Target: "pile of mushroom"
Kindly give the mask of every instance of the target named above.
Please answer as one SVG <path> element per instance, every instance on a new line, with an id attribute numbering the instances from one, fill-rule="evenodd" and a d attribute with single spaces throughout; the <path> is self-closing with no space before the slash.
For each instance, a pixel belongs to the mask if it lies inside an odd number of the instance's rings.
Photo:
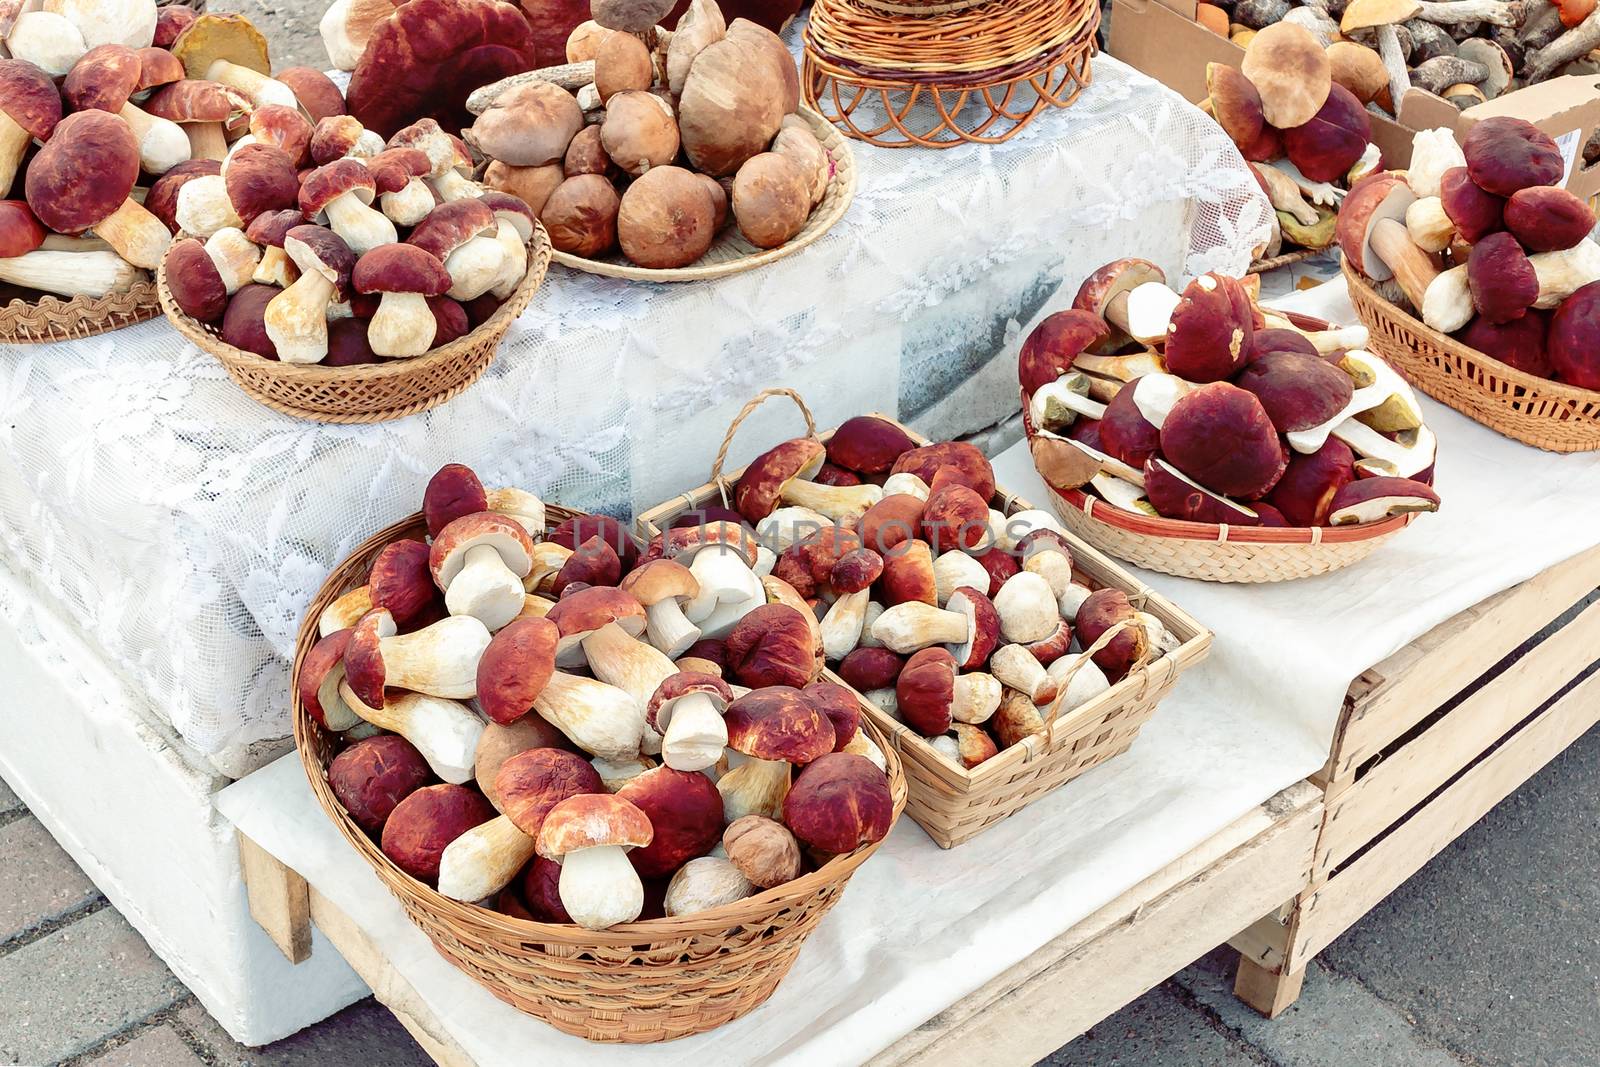
<path id="1" fill-rule="evenodd" d="M 1334 74 L 1332 57 L 1308 30 L 1286 21 L 1264 29 L 1249 42 L 1241 68 L 1215 63 L 1207 65 L 1208 109 L 1242 153 L 1274 208 L 1274 231 L 1261 255 L 1271 258 L 1288 246 L 1320 250 L 1332 245 L 1337 204 L 1350 184 L 1379 167 L 1379 151 L 1370 141 L 1370 120 L 1361 97 Z"/>
<path id="2" fill-rule="evenodd" d="M 1553 140 L 1524 120 L 1496 117 L 1474 124 L 1459 145 L 1449 130 L 1422 131 L 1415 137 L 1410 170 L 1376 174 L 1355 187 L 1341 208 L 1338 224 L 1340 246 L 1348 262 L 1392 301 L 1413 310 L 1425 324 L 1519 370 L 1586 389 L 1600 389 L 1600 248 L 1590 236 L 1596 220 L 1586 201 L 1554 184 L 1562 180 L 1566 162 Z"/>
<path id="3" fill-rule="evenodd" d="M 723 606 L 743 565 L 737 526 L 719 524 L 691 531 L 669 553 L 658 543 L 645 553 L 613 518 L 583 515 L 547 528 L 544 505 L 534 494 L 512 488 L 486 488 L 470 469 L 452 463 L 434 474 L 422 499 L 429 537 L 394 541 L 377 554 L 365 584 L 332 602 L 318 618 L 319 636 L 295 679 L 301 707 L 344 745 L 327 768 L 331 790 L 350 816 L 402 870 L 448 896 L 525 918 L 601 929 L 641 919 L 696 912 L 756 894 L 887 835 L 894 816 L 883 754 L 858 725 L 859 703 L 844 687 L 819 680 L 820 663 L 796 593 L 775 579 L 751 580 L 763 606 L 744 612 L 720 642 L 700 641 L 701 606 Z"/>
<path id="4" fill-rule="evenodd" d="M 673 8 L 672 0 L 594 3 L 594 18 L 575 29 L 566 47 L 568 65 L 515 75 L 474 92 L 466 106 L 478 116 L 464 138 L 490 162 L 483 179 L 489 186 L 522 196 L 538 213 L 557 250 L 590 259 L 618 252 L 639 267 L 662 269 L 689 266 L 706 254 L 722 229 L 731 222 L 750 246 L 778 248 L 798 235 L 827 191 L 833 170 L 832 159 L 798 113 L 799 77 L 790 53 L 771 29 L 739 17 L 727 24 L 716 0 L 692 0 L 672 33 L 655 24 Z"/>
<path id="5" fill-rule="evenodd" d="M 98 298 L 128 289 L 157 266 L 176 229 L 174 213 L 177 186 L 190 177 L 219 174 L 229 138 L 249 137 L 254 118 L 280 112 L 303 122 L 302 109 L 314 112 L 340 96 L 325 74 L 301 67 L 271 77 L 265 39 L 240 15 L 199 16 L 185 5 L 157 8 L 152 0 L 48 1 L 9 9 L 13 22 L 0 15 L 0 33 L 10 58 L 0 58 L 0 199 L 0 230 L 0 282 L 35 293 Z M 217 247 L 218 262 L 227 262 L 232 248 Z"/>
<path id="6" fill-rule="evenodd" d="M 826 443 L 809 438 L 786 441 L 756 458 L 738 478 L 730 509 L 712 506 L 681 515 L 650 552 L 685 561 L 700 581 L 700 595 L 681 605 L 688 625 L 670 629 L 680 642 L 698 639 L 688 653 L 721 662 L 748 684 L 795 682 L 825 660 L 841 680 L 889 716 L 901 721 L 956 767 L 970 770 L 1108 690 L 1131 669 L 1166 652 L 1170 639 L 1158 619 L 1135 609 L 1119 589 L 1100 588 L 1074 569 L 1070 545 L 1053 517 L 1039 510 L 1005 515 L 990 505 L 997 492 L 990 463 L 974 445 L 955 441 L 918 446 L 899 425 L 874 415 L 845 420 Z M 1093 658 L 1083 655 L 1108 628 L 1128 622 Z M 714 535 L 720 548 L 708 558 L 706 543 Z M 758 623 L 763 637 L 753 644 L 750 629 Z"/>
<path id="7" fill-rule="evenodd" d="M 1218 0 L 1197 5 L 1197 20 L 1248 50 L 1259 32 L 1286 23 L 1306 30 L 1326 49 L 1336 77 L 1375 113 L 1393 117 L 1406 91 L 1413 87 L 1433 93 L 1463 109 L 1548 78 L 1566 74 L 1588 75 L 1600 72 L 1600 19 L 1593 18 L 1594 0 L 1304 0 Z"/>
<path id="8" fill-rule="evenodd" d="M 1213 272 L 1192 280 L 1181 294 L 1167 286 L 1162 270 L 1146 260 L 1126 259 L 1103 266 L 1082 284 L 1071 309 L 1048 316 L 1027 338 L 1019 355 L 1019 375 L 1032 456 L 1043 480 L 1058 491 L 1083 490 L 1122 510 L 1172 519 L 1237 526 L 1306 527 L 1356 525 L 1407 513 L 1438 510 L 1439 498 L 1431 487 L 1436 445 L 1412 389 L 1389 365 L 1363 348 L 1368 336 L 1364 327 L 1308 332 L 1254 302 L 1244 283 Z M 1358 202 L 1362 191 L 1388 176 L 1376 176 L 1358 184 L 1349 200 Z"/>
<path id="9" fill-rule="evenodd" d="M 419 356 L 463 336 L 488 319 L 525 279 L 536 219 L 522 199 L 474 183 L 469 150 L 430 119 L 419 120 L 385 141 L 348 114 L 326 115 L 313 124 L 294 108 L 261 105 L 251 116 L 250 134 L 234 142 L 215 173 L 196 171 L 177 176 L 173 212 L 184 235 L 167 253 L 166 281 L 181 312 L 213 329 L 224 342 L 273 361 L 344 366 Z"/>

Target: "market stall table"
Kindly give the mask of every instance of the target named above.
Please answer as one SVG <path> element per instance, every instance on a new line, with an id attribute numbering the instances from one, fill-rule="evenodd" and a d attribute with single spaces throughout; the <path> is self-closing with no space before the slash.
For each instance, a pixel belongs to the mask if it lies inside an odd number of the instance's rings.
<path id="1" fill-rule="evenodd" d="M 285 1035 L 360 995 L 362 984 L 328 951 L 293 971 L 247 917 L 232 834 L 208 803 L 212 790 L 284 751 L 288 741 L 287 660 L 302 610 L 327 572 L 446 461 L 464 461 L 497 483 L 522 485 L 573 506 L 624 513 L 702 479 L 719 430 L 749 396 L 771 382 L 798 381 L 824 424 L 863 410 L 881 409 L 939 437 L 981 430 L 1011 413 L 1015 402 L 1013 355 L 1024 325 L 1067 301 L 1087 265 L 1128 253 L 1150 257 L 1175 274 L 1242 267 L 1265 232 L 1266 204 L 1223 134 L 1170 92 L 1113 61 L 1098 59 L 1094 84 L 1070 110 L 1047 112 L 1007 145 L 904 153 L 855 148 L 861 187 L 846 218 L 806 252 L 738 278 L 678 287 L 638 285 L 556 269 L 482 381 L 433 413 L 369 427 L 323 426 L 276 415 L 246 399 L 210 358 L 181 342 L 163 320 L 73 343 L 6 350 L 0 401 L 7 456 L 0 463 L 0 591 L 9 606 L 5 665 L 31 713 L 0 718 L 0 768 L 60 841 L 236 1038 L 254 1044 Z M 761 416 L 749 428 L 752 443 L 779 432 Z M 150 849 L 145 827 L 161 825 L 163 850 Z M 48 707 L 53 729 L 36 728 Z"/>

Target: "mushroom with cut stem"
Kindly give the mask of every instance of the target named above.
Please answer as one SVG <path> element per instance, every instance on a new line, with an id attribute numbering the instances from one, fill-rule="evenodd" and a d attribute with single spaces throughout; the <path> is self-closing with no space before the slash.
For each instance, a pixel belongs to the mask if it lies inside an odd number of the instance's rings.
<path id="1" fill-rule="evenodd" d="M 1437 494 L 1430 486 L 1407 478 L 1389 477 L 1360 478 L 1349 483 L 1334 496 L 1329 512 L 1328 524 L 1332 526 L 1353 525 L 1377 521 L 1402 514 L 1437 511 L 1441 502 Z"/>
<path id="2" fill-rule="evenodd" d="M 397 225 L 413 226 L 420 222 L 433 210 L 435 203 L 432 191 L 421 179 L 430 172 L 431 165 L 425 153 L 411 148 L 388 148 L 364 162 L 372 175 L 382 213 Z"/>
<path id="3" fill-rule="evenodd" d="M 662 735 L 662 759 L 667 766 L 682 771 L 698 771 L 714 766 L 722 756 L 727 743 L 727 728 L 723 718 L 729 704 L 734 698 L 731 688 L 720 677 L 691 671 L 681 671 L 670 676 L 660 684 L 648 702 L 646 720 L 649 726 Z"/>
<path id="4" fill-rule="evenodd" d="M 172 237 L 162 222 L 130 198 L 140 167 L 136 140 L 123 120 L 101 111 L 84 111 L 67 116 L 56 127 L 49 140 L 28 165 L 24 183 L 27 204 L 42 224 L 59 234 L 76 235 L 91 229 L 132 265 L 154 271 Z"/>
<path id="5" fill-rule="evenodd" d="M 130 288 L 139 277 L 139 271 L 111 250 L 61 251 L 48 249 L 46 231 L 22 200 L 0 200 L 0 281 L 67 296 L 83 294 L 98 297 Z"/>
<path id="6" fill-rule="evenodd" d="M 804 699 L 799 690 L 782 685 L 755 689 L 739 697 L 728 705 L 725 718 L 729 747 L 743 759 L 716 782 L 723 799 L 725 819 L 730 823 L 750 813 L 779 819 L 790 783 L 790 764 L 807 764 L 831 752 L 835 733 L 828 717 Z"/>
<path id="7" fill-rule="evenodd" d="M 819 470 L 826 456 L 823 444 L 815 439 L 799 438 L 781 444 L 758 457 L 747 466 L 735 487 L 734 504 L 739 513 L 752 523 L 764 518 L 782 503 L 810 508 L 836 521 L 852 524 L 885 494 L 882 488 L 870 483 L 847 486 L 829 486 L 807 480 Z"/>
<path id="8" fill-rule="evenodd" d="M 448 783 L 459 784 L 472 779 L 476 746 L 486 724 L 465 705 L 455 700 L 413 692 L 398 693 L 391 699 L 386 695 L 370 704 L 357 695 L 348 675 L 350 654 L 347 648 L 347 677 L 338 688 L 344 704 L 362 719 L 380 728 L 405 737 L 421 753 L 437 776 Z"/>
<path id="9" fill-rule="evenodd" d="M 649 845 L 655 836 L 650 821 L 636 805 L 614 794 L 579 794 L 557 804 L 545 817 L 537 843 L 538 855 L 561 862 L 559 889 L 561 902 L 575 923 L 587 929 L 600 930 L 637 919 L 644 904 L 643 883 L 627 857 L 628 849 Z"/>
<path id="10" fill-rule="evenodd" d="M 63 113 L 61 94 L 46 71 L 22 59 L 0 59 L 0 197 L 8 195 L 23 157 L 33 140 L 48 141 Z"/>
<path id="11" fill-rule="evenodd" d="M 883 572 L 883 559 L 878 553 L 866 548 L 858 548 L 841 555 L 831 570 L 830 584 L 838 596 L 821 621 L 820 627 L 825 657 L 836 662 L 858 646 L 864 622 L 865 605 L 870 598 L 870 588 Z"/>
<path id="12" fill-rule="evenodd" d="M 346 158 L 319 167 L 306 176 L 300 186 L 299 207 L 308 220 L 325 223 L 343 239 L 359 257 L 383 245 L 396 243 L 398 236 L 394 222 L 370 207 L 376 188 L 372 174 L 361 161 Z"/>
<path id="13" fill-rule="evenodd" d="M 700 627 L 703 637 L 722 638 L 745 613 L 766 602 L 760 579 L 751 569 L 755 559 L 757 544 L 744 528 L 731 522 L 714 522 L 702 526 L 672 531 L 669 536 L 673 544 L 670 558 L 687 565 L 700 590 L 683 605 L 683 614 L 688 621 Z"/>
<path id="14" fill-rule="evenodd" d="M 490 290 L 500 276 L 504 252 L 493 236 L 498 227 L 493 210 L 479 199 L 464 199 L 444 203 L 434 208 L 412 232 L 406 240 L 429 252 L 443 262 L 452 279 L 452 285 L 447 294 L 454 300 L 472 300 Z"/>
<path id="15" fill-rule="evenodd" d="M 256 217 L 245 230 L 246 237 L 260 248 L 260 257 L 252 276 L 252 281 L 285 289 L 296 281 L 300 273 L 283 248 L 288 232 L 304 222 L 298 210 L 284 209 L 275 211 L 264 212 Z"/>
<path id="16" fill-rule="evenodd" d="M 388 147 L 409 147 L 423 151 L 429 158 L 431 169 L 427 180 L 443 202 L 476 198 L 481 190 L 469 177 L 473 169 L 470 154 L 432 118 L 423 118 L 398 131 L 388 142 Z"/>
<path id="17" fill-rule="evenodd" d="M 528 268 L 527 244 L 532 238 L 536 219 L 528 205 L 516 196 L 487 189 L 479 199 L 493 210 L 497 228 L 494 239 L 503 252 L 500 274 L 490 287 L 489 293 L 498 300 L 508 299 L 523 280 Z"/>
<path id="18" fill-rule="evenodd" d="M 475 696 L 478 662 L 489 645 L 489 633 L 482 623 L 469 616 L 453 616 L 408 634 L 399 635 L 391 612 L 378 607 L 357 622 L 344 658 L 348 682 L 357 696 L 367 707 L 381 707 L 385 686 L 458 701 Z"/>
<path id="19" fill-rule="evenodd" d="M 1025 646 L 1018 644 L 1005 644 L 995 650 L 990 661 L 990 673 L 1004 685 L 1025 693 L 1035 705 L 1044 705 L 1054 700 L 1057 692 L 1057 684 L 1048 674 L 1046 669 Z"/>
<path id="20" fill-rule="evenodd" d="M 328 351 L 328 307 L 347 300 L 356 257 L 347 244 L 331 230 L 318 226 L 298 226 L 288 231 L 284 239 L 284 250 L 301 272 L 299 279 L 269 302 L 265 316 L 266 329 L 282 361 L 297 363 L 316 363 L 325 359 Z"/>
<path id="21" fill-rule="evenodd" d="M 562 597 L 546 618 L 560 627 L 561 641 L 557 654 L 557 663 L 583 658 L 598 679 L 629 694 L 643 717 L 650 700 L 662 682 L 677 672 L 676 666 L 654 646 L 635 639 L 643 632 L 646 622 L 645 610 L 632 596 L 616 588 L 593 586 Z M 652 730 L 641 735 L 647 751 L 654 751 L 657 738 Z"/>
<path id="22" fill-rule="evenodd" d="M 358 293 L 382 295 L 368 326 L 368 338 L 374 354 L 386 358 L 402 358 L 421 355 L 433 347 L 436 335 L 436 322 L 426 299 L 444 295 L 452 282 L 443 264 L 423 249 L 407 244 L 386 244 L 375 248 L 361 256 L 352 273 L 352 283 Z M 523 592 L 519 581 L 517 587 L 518 596 Z"/>
<path id="23" fill-rule="evenodd" d="M 953 656 L 945 648 L 926 648 L 911 656 L 896 681 L 895 694 L 900 717 L 909 725 L 925 736 L 934 737 L 948 732 L 953 721 L 982 724 L 991 717 L 1000 704 L 1003 686 L 993 675 L 977 672 L 961 673 Z"/>
<path id="24" fill-rule="evenodd" d="M 636 598 L 645 608 L 647 620 L 647 637 L 652 644 L 669 658 L 676 659 L 701 637 L 701 630 L 686 619 L 682 610 L 683 603 L 694 599 L 699 592 L 699 583 L 690 570 L 677 560 L 657 559 L 642 564 L 623 578 L 620 588 Z"/>

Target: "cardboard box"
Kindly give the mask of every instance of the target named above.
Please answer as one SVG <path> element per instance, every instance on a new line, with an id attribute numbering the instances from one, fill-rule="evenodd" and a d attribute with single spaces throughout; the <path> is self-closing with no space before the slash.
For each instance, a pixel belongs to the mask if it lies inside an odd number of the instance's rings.
<path id="1" fill-rule="evenodd" d="M 1555 139 L 1568 160 L 1566 187 L 1585 199 L 1600 194 L 1600 165 L 1582 167 L 1581 150 L 1600 125 L 1600 76 L 1566 76 L 1527 87 L 1462 112 L 1439 96 L 1414 88 L 1401 101 L 1398 121 L 1372 114 L 1372 141 L 1378 145 L 1388 168 L 1401 169 L 1409 164 L 1413 131 L 1446 127 L 1454 129 L 1459 140 L 1474 123 L 1493 116 L 1512 116 L 1530 120 Z M 1107 52 L 1197 103 L 1208 97 L 1204 72 L 1211 61 L 1239 67 L 1244 50 L 1194 22 L 1196 0 L 1114 0 Z"/>

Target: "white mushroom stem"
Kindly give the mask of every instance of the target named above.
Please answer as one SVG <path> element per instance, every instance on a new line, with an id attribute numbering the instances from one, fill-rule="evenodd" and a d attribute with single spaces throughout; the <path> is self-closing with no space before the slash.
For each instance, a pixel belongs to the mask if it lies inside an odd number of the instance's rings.
<path id="1" fill-rule="evenodd" d="M 1072 711 L 1110 689 L 1110 684 L 1103 671 L 1085 653 L 1073 656 L 1064 656 L 1052 663 L 1047 673 L 1058 688 L 1059 703 L 1054 710 L 1057 715 Z"/>
<path id="2" fill-rule="evenodd" d="M 883 488 L 869 483 L 847 486 L 832 486 L 796 478 L 785 484 L 780 495 L 784 503 L 811 509 L 841 523 L 855 523 L 867 509 L 881 500 L 884 494 Z"/>
<path id="3" fill-rule="evenodd" d="M 990 660 L 990 669 L 995 678 L 1007 686 L 1025 693 L 1034 704 L 1043 704 L 1053 700 L 1057 691 L 1056 683 L 1049 676 L 1044 666 L 1040 664 L 1037 658 L 1022 645 L 1006 644 L 996 649 Z"/>
<path id="4" fill-rule="evenodd" d="M 465 177 L 452 167 L 433 175 L 427 180 L 442 201 L 447 203 L 455 200 L 476 198 L 481 195 L 483 188 L 480 184 Z"/>
<path id="5" fill-rule="evenodd" d="M 469 830 L 450 842 L 441 855 L 438 891 L 446 897 L 467 902 L 481 901 L 496 894 L 512 881 L 520 870 L 534 856 L 535 840 L 518 829 L 509 817 L 502 815 Z"/>
<path id="6" fill-rule="evenodd" d="M 125 103 L 118 114 L 128 125 L 136 140 L 141 168 L 148 173 L 163 174 L 172 167 L 191 158 L 192 150 L 189 137 L 177 123 L 151 115 L 130 103 Z"/>
<path id="7" fill-rule="evenodd" d="M 163 223 L 139 204 L 130 199 L 124 201 L 115 211 L 94 226 L 94 232 L 114 248 L 122 257 L 135 266 L 155 271 L 172 236 Z"/>
<path id="8" fill-rule="evenodd" d="M 524 589 L 528 592 L 550 592 L 550 585 L 573 554 L 571 549 L 547 541 L 534 544 L 532 567 L 529 574 L 523 581 Z"/>
<path id="9" fill-rule="evenodd" d="M 534 710 L 559 729 L 576 744 L 598 758 L 615 761 L 637 758 L 639 753 L 646 724 L 643 709 L 627 692 L 597 680 L 570 675 L 557 670 L 534 702 Z"/>
<path id="10" fill-rule="evenodd" d="M 641 717 L 656 690 L 665 679 L 677 673 L 677 668 L 667 656 L 651 645 L 635 639 L 616 623 L 610 623 L 592 632 L 582 640 L 582 647 L 592 672 L 598 679 L 627 693 L 637 703 Z"/>
<path id="11" fill-rule="evenodd" d="M 626 850 L 621 846 L 605 845 L 574 851 L 562 857 L 558 888 L 561 903 L 576 924 L 590 930 L 601 930 L 637 919 L 643 908 L 644 896 L 642 881 L 627 857 Z"/>
<path id="12" fill-rule="evenodd" d="M 748 600 L 753 593 L 761 590 L 759 578 L 754 575 L 742 554 L 736 550 L 722 545 L 707 545 L 696 552 L 688 567 L 699 584 L 699 593 L 684 604 L 682 610 L 688 622 L 701 624 L 721 602 Z"/>
<path id="13" fill-rule="evenodd" d="M 925 502 L 932 491 L 927 483 L 918 476 L 908 472 L 898 472 L 890 475 L 885 481 L 883 487 L 884 495 L 909 495 Z"/>
<path id="14" fill-rule="evenodd" d="M 382 708 L 373 708 L 361 702 L 347 682 L 342 682 L 338 691 L 348 708 L 374 726 L 401 735 L 416 748 L 439 778 L 450 784 L 463 784 L 473 778 L 476 748 L 486 724 L 464 704 L 419 693 L 406 693 L 385 702 Z"/>
<path id="15" fill-rule="evenodd" d="M 1452 333 L 1466 326 L 1476 312 L 1469 286 L 1468 265 L 1463 263 L 1437 274 L 1429 283 L 1420 306 L 1421 316 L 1428 326 L 1445 333 Z"/>
<path id="16" fill-rule="evenodd" d="M 1290 330 L 1306 338 L 1323 356 L 1365 347 L 1369 339 L 1369 333 L 1366 327 L 1358 325 L 1319 331 L 1306 331 L 1297 326 L 1289 319 L 1268 309 L 1263 309 L 1263 317 L 1269 328 Z"/>
<path id="17" fill-rule="evenodd" d="M 1406 228 L 1414 243 L 1425 252 L 1436 253 L 1448 248 L 1456 233 L 1455 225 L 1444 210 L 1440 197 L 1421 197 L 1411 203 L 1406 210 L 1405 219 Z"/>
<path id="18" fill-rule="evenodd" d="M 379 199 L 382 212 L 396 224 L 406 226 L 414 226 L 429 214 L 435 205 L 432 190 L 419 178 L 413 178 L 399 190 L 381 194 Z"/>
<path id="19" fill-rule="evenodd" d="M 1082 604 L 1088 597 L 1092 591 L 1086 586 L 1074 583 L 1069 585 L 1060 595 L 1058 599 L 1058 608 L 1062 617 L 1070 623 L 1075 623 L 1078 611 Z"/>
<path id="20" fill-rule="evenodd" d="M 424 296 L 414 292 L 387 292 L 382 295 L 378 308 L 368 325 L 368 340 L 375 355 L 387 358 L 407 358 L 423 354 L 433 347 L 438 324 Z M 520 579 L 517 584 L 518 592 L 523 592 Z"/>
<path id="21" fill-rule="evenodd" d="M 0 259 L 0 282 L 66 296 L 85 295 L 97 298 L 130 288 L 139 276 L 137 270 L 120 256 L 110 251 L 75 252 L 36 250 L 14 258 Z"/>
<path id="22" fill-rule="evenodd" d="M 244 223 L 234 209 L 227 193 L 225 179 L 219 174 L 196 177 L 185 182 L 179 190 L 175 208 L 175 218 L 181 230 L 204 239 L 224 227 L 243 228 Z"/>
<path id="23" fill-rule="evenodd" d="M 8 194 L 21 161 L 31 141 L 31 135 L 0 109 L 0 197 Z"/>
<path id="24" fill-rule="evenodd" d="M 474 617 L 490 630 L 496 630 L 506 625 L 519 614 L 524 604 L 524 591 L 521 578 L 507 566 L 497 547 L 487 544 L 479 544 L 467 549 L 461 569 L 451 580 L 445 594 L 445 603 L 452 616 Z"/>
<path id="25" fill-rule="evenodd" d="M 1541 309 L 1555 308 L 1576 290 L 1600 278 L 1600 245 L 1589 239 L 1585 239 L 1571 249 L 1553 252 L 1538 253 L 1529 257 L 1539 284 L 1539 294 L 1534 306 Z"/>
<path id="26" fill-rule="evenodd" d="M 882 643 L 873 632 L 874 625 L 886 609 L 878 600 L 869 600 L 864 612 L 862 633 L 858 642 L 858 647 L 884 647 Z"/>
<path id="27" fill-rule="evenodd" d="M 701 630 L 686 618 L 677 597 L 667 597 L 646 608 L 647 624 L 647 637 L 652 644 L 669 658 L 676 659 L 701 637 Z"/>
<path id="28" fill-rule="evenodd" d="M 502 252 L 500 273 L 488 291 L 497 299 L 506 300 L 522 281 L 527 272 L 528 262 L 527 248 L 517 230 L 506 220 L 500 218 L 494 240 Z"/>
<path id="29" fill-rule="evenodd" d="M 353 627 L 358 620 L 373 608 L 369 586 L 363 585 L 341 596 L 327 606 L 319 616 L 318 623 L 319 637 L 326 637 L 342 629 Z"/>
<path id="30" fill-rule="evenodd" d="M 872 635 L 886 647 L 897 653 L 908 654 L 936 644 L 962 645 L 971 639 L 970 621 L 965 614 L 945 610 L 920 602 L 913 601 L 896 605 L 885 610 L 873 624 Z"/>
<path id="31" fill-rule="evenodd" d="M 711 697 L 704 693 L 691 693 L 674 700 L 662 747 L 662 757 L 667 766 L 680 771 L 700 771 L 712 766 L 722 757 L 728 738 L 725 721 Z"/>
<path id="32" fill-rule="evenodd" d="M 986 722 L 998 708 L 1003 696 L 1003 687 L 1000 681 L 991 674 L 980 672 L 970 672 L 959 675 L 955 680 L 951 708 L 952 720 L 977 725 Z"/>
<path id="33" fill-rule="evenodd" d="M 886 760 L 881 750 L 864 731 L 858 730 L 840 751 L 862 756 L 866 758 L 882 771 L 887 771 Z"/>
<path id="34" fill-rule="evenodd" d="M 86 52 L 88 47 L 78 27 L 63 15 L 51 11 L 31 10 L 19 14 L 4 42 L 12 57 L 33 63 L 55 78 L 62 78 Z"/>
<path id="35" fill-rule="evenodd" d="M 362 201 L 354 192 L 347 192 L 328 203 L 325 210 L 331 228 L 344 239 L 358 257 L 382 245 L 395 243 L 398 238 L 394 222 Z"/>
<path id="36" fill-rule="evenodd" d="M 459 301 L 469 301 L 489 291 L 500 273 L 504 252 L 496 241 L 489 237 L 479 236 L 470 239 L 448 254 L 443 262 L 453 281 L 447 295 Z"/>
<path id="37" fill-rule="evenodd" d="M 260 259 L 252 276 L 253 281 L 282 288 L 289 287 L 299 276 L 299 270 L 281 247 L 268 245 L 262 247 Z"/>
<path id="38" fill-rule="evenodd" d="M 717 787 L 723 801 L 725 822 L 730 823 L 746 815 L 757 814 L 781 821 L 783 803 L 790 786 L 790 765 L 786 762 L 748 758 L 720 778 Z"/>
<path id="39" fill-rule="evenodd" d="M 1398 113 L 1405 95 L 1411 86 L 1408 68 L 1395 26 L 1391 24 L 1376 26 L 1376 36 L 1379 56 L 1387 74 L 1393 109 Z"/>
<path id="40" fill-rule="evenodd" d="M 224 131 L 224 124 L 220 122 L 189 122 L 180 125 L 189 143 L 190 158 L 214 160 L 220 162 L 229 154 Z"/>
<path id="41" fill-rule="evenodd" d="M 820 513 L 808 508 L 793 506 L 777 508 L 757 523 L 756 530 L 760 542 L 781 553 L 796 543 L 812 537 L 823 529 L 834 525 L 833 521 Z M 890 491 L 886 483 L 885 494 L 889 495 Z"/>
<path id="42" fill-rule="evenodd" d="M 751 576 L 756 591 L 744 599 L 738 599 L 722 602 L 704 619 L 699 623 L 704 639 L 722 639 L 745 615 L 767 603 L 765 592 L 760 586 L 760 580 L 752 572 Z"/>
<path id="43" fill-rule="evenodd" d="M 1033 551 L 1025 559 L 1023 566 L 1024 570 L 1044 577 L 1050 586 L 1052 598 L 1059 598 L 1071 582 L 1072 576 L 1072 565 L 1067 556 L 1058 550 L 1051 548 Z"/>
<path id="44" fill-rule="evenodd" d="M 484 624 L 472 616 L 460 615 L 444 619 L 412 633 L 380 638 L 379 648 L 384 664 L 386 686 L 456 700 L 464 700 L 476 696 L 476 675 L 478 664 L 492 637 Z"/>
<path id="45" fill-rule="evenodd" d="M 967 586 L 987 593 L 990 578 L 987 570 L 976 560 L 960 550 L 943 552 L 934 562 L 933 569 L 936 586 L 936 599 L 940 607 L 944 606 L 956 589 Z"/>
<path id="46" fill-rule="evenodd" d="M 230 296 L 251 280 L 258 264 L 259 250 L 238 228 L 225 228 L 218 231 L 205 241 L 204 249 L 211 260 L 224 284 L 225 291 Z"/>
<path id="47" fill-rule="evenodd" d="M 207 72 L 206 79 L 238 89 L 251 99 L 258 107 L 274 104 L 297 109 L 299 105 L 298 99 L 288 85 L 250 68 L 221 59 L 213 61 Z"/>
<path id="48" fill-rule="evenodd" d="M 290 287 L 269 300 L 263 315 L 264 326 L 277 351 L 280 361 L 288 363 L 317 363 L 326 358 L 328 349 L 327 308 L 335 293 L 334 283 L 318 270 L 305 271 Z M 184 189 L 204 179 L 196 179 L 185 185 Z"/>
<path id="49" fill-rule="evenodd" d="M 841 660 L 858 646 L 864 622 L 865 607 L 870 597 L 870 588 L 839 596 L 829 608 L 820 625 L 825 657 L 831 661 Z"/>

